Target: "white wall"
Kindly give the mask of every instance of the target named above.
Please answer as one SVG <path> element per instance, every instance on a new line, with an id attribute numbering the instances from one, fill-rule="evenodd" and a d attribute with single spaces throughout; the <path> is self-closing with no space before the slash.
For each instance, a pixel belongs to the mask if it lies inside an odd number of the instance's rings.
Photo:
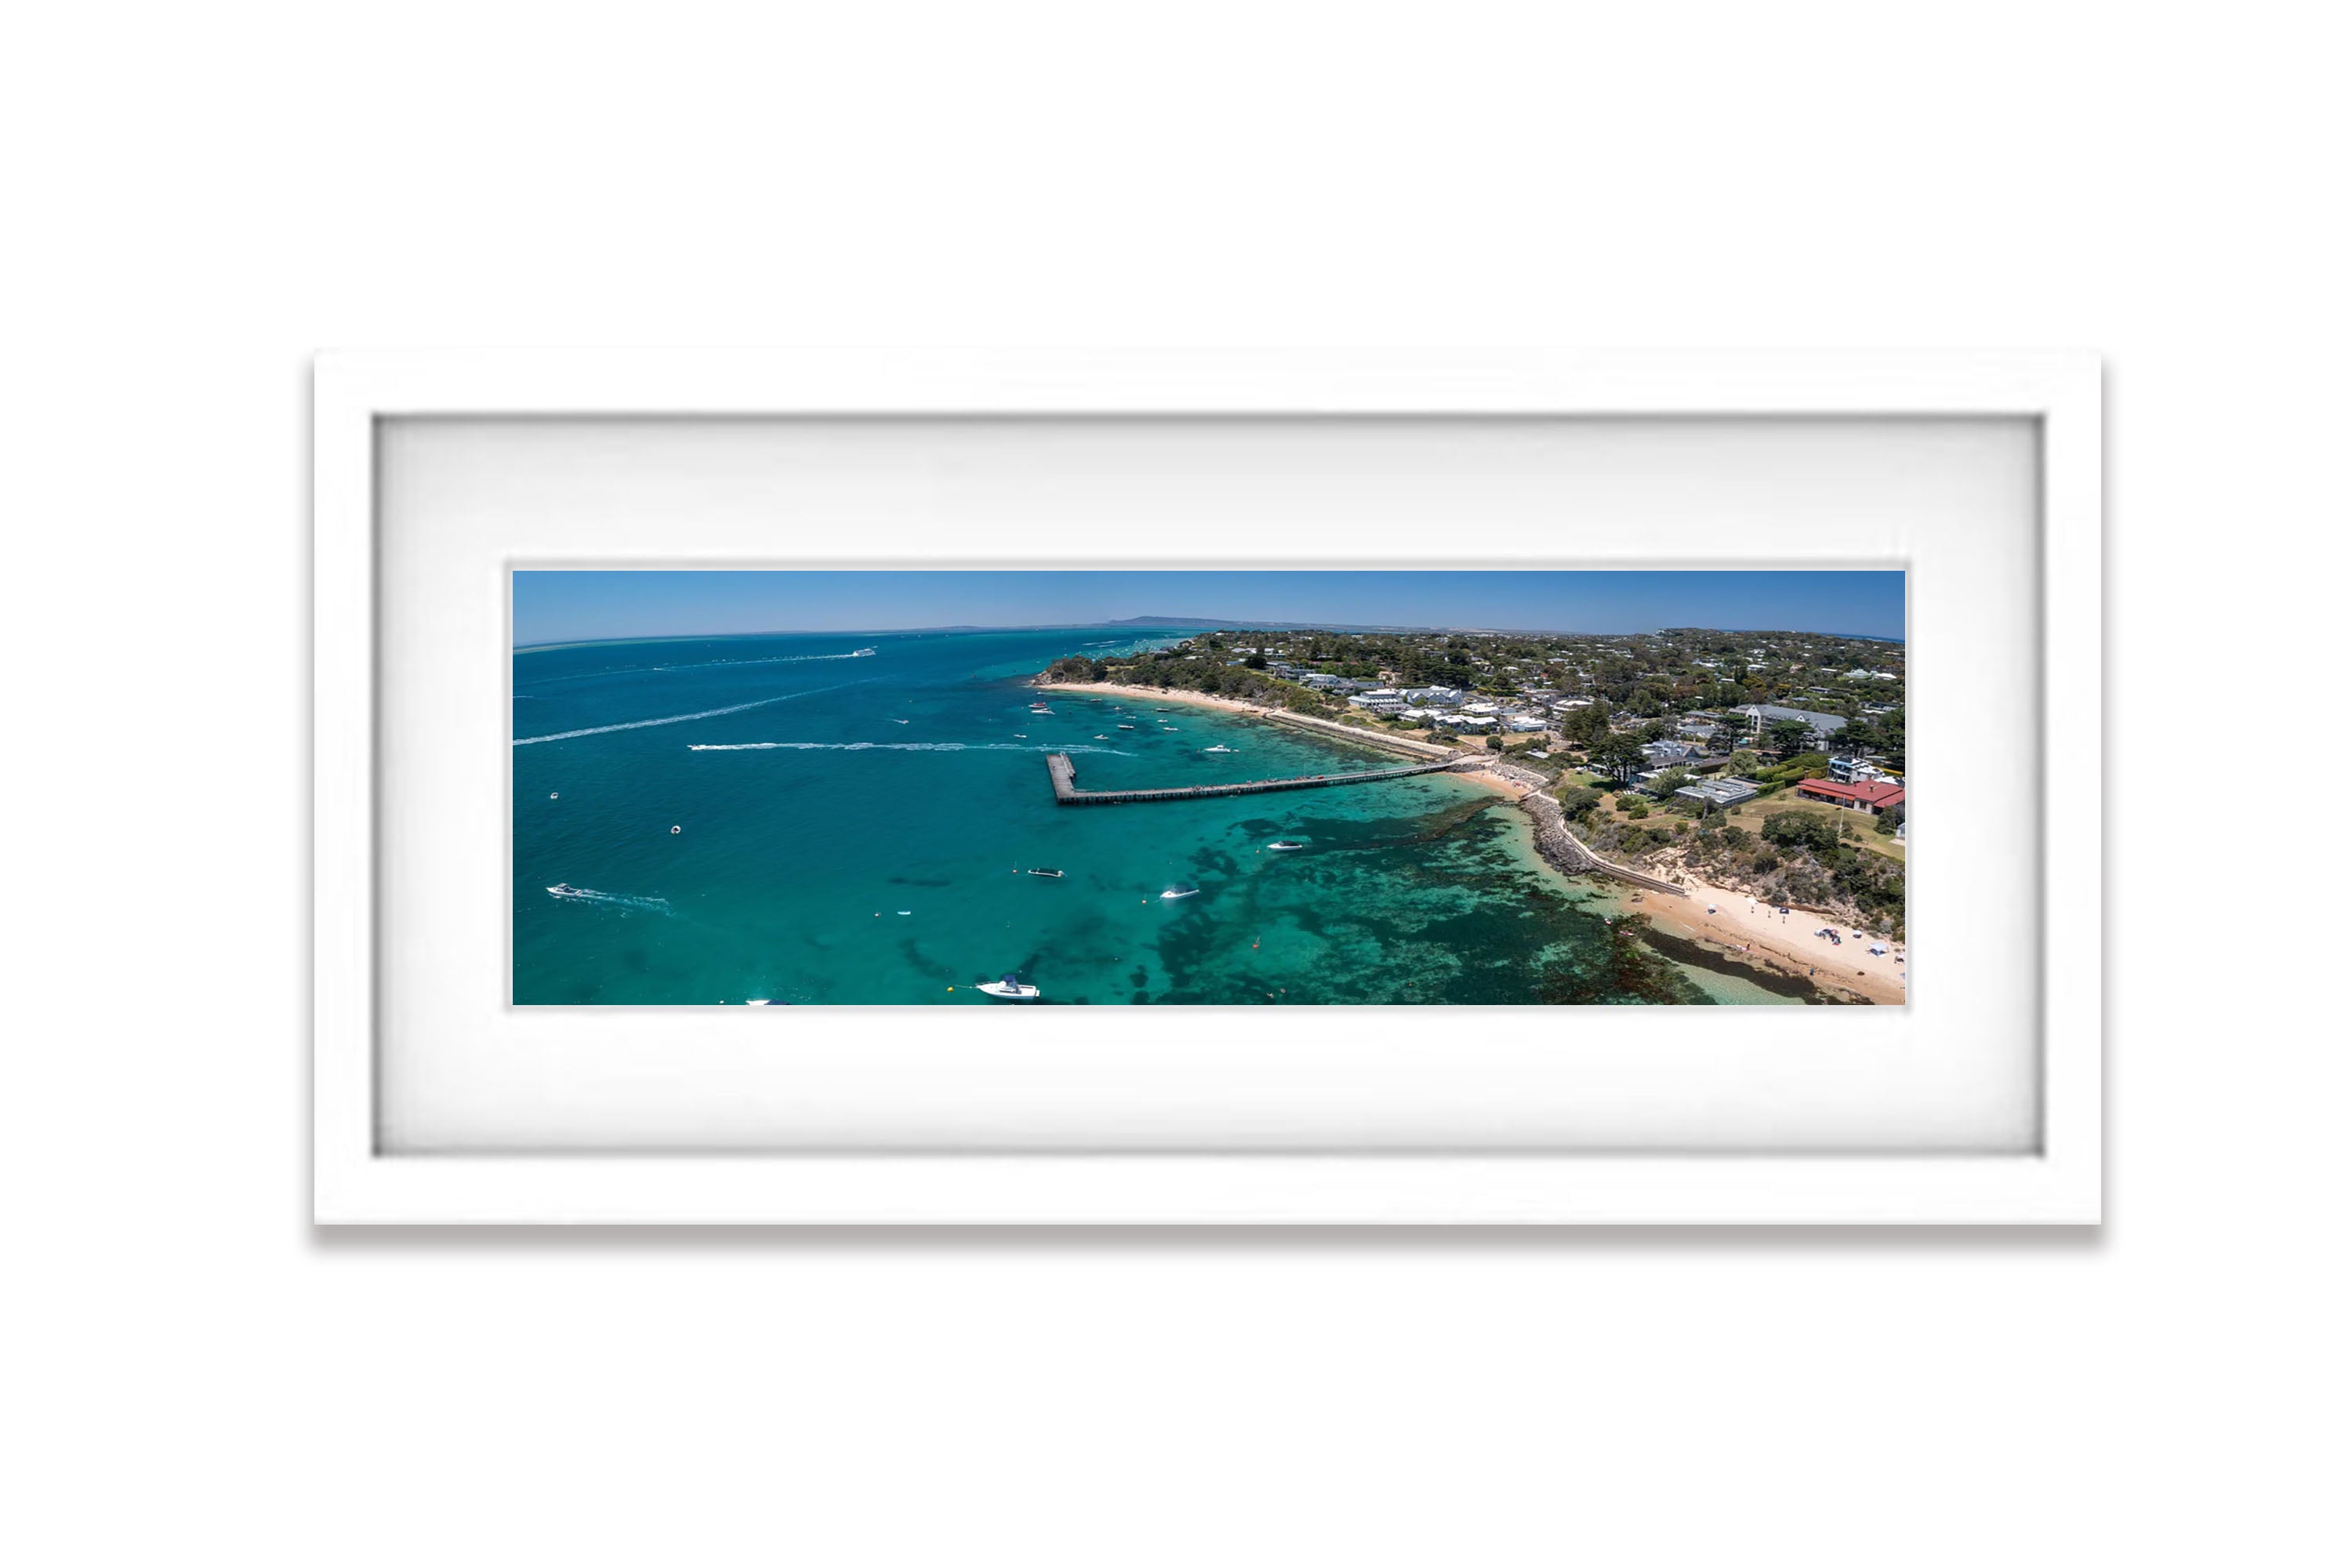
<path id="1" fill-rule="evenodd" d="M 2294 6 L 1843 8 L 1413 8 L 1188 5 L 1145 24 L 1113 7 L 807 7 L 805 17 L 474 4 L 343 14 L 297 6 L 25 7 L 9 21 L 0 342 L 8 694 L 6 1024 L 0 1554 L 15 1562 L 1612 1563 L 2311 1562 L 2340 1551 L 2345 1321 L 2342 945 L 2326 887 L 2239 888 L 2216 848 L 2292 871 L 2336 832 L 2284 806 L 2250 829 L 2235 790 L 2169 788 L 2180 725 L 2286 734 L 2288 711 L 2335 710 L 2347 513 L 2341 51 Z M 2100 1237 L 1913 1234 L 1316 1237 L 313 1236 L 305 1223 L 305 356 L 321 344 L 1321 343 L 2097 347 L 2110 355 L 2115 755 L 2110 1224 Z"/>

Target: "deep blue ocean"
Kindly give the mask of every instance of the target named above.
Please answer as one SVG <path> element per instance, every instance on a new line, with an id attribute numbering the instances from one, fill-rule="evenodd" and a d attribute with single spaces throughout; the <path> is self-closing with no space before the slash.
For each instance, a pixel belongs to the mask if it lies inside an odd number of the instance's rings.
<path id="1" fill-rule="evenodd" d="M 1044 757 L 1070 752 L 1084 788 L 1150 787 L 1389 766 L 1394 757 L 1258 721 L 1157 700 L 1053 696 L 1051 715 L 1032 714 L 1026 680 L 1060 655 L 1105 653 L 1184 636 L 1173 629 L 851 634 L 572 644 L 513 655 L 513 1000 L 519 1004 L 993 1004 L 973 985 L 1014 972 L 1049 1004 L 1486 1003 L 1781 1000 L 1744 981 L 1661 961 L 1633 987 L 1602 917 L 1617 910 L 1607 890 L 1559 878 L 1535 858 L 1524 818 L 1492 791 L 1443 773 L 1337 789 L 1082 809 L 1055 804 Z"/>

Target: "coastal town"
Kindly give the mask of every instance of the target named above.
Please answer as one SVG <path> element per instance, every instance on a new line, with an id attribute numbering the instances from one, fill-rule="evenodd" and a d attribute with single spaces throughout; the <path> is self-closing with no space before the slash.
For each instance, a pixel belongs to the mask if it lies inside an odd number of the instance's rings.
<path id="1" fill-rule="evenodd" d="M 1900 642 L 1811 633 L 1675 628 L 1618 636 L 1473 631 L 1347 631 L 1234 627 L 1206 630 L 1168 645 L 1104 658 L 1066 657 L 1042 673 L 1038 684 L 1064 688 L 1139 688 L 1347 734 L 1398 754 L 1472 765 L 1533 817 L 1538 849 L 1564 873 L 1608 875 L 1627 888 L 1653 927 L 1871 1002 L 1906 998 L 1905 870 L 1908 853 L 1905 647 Z"/>

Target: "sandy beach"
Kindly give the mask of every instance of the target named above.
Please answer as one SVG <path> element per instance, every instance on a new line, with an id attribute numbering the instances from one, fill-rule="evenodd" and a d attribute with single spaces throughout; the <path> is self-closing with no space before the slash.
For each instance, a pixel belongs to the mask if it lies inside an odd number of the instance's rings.
<path id="1" fill-rule="evenodd" d="M 1858 941 L 1850 927 L 1822 912 L 1793 906 L 1786 916 L 1748 894 L 1692 879 L 1687 900 L 1649 893 L 1638 906 L 1623 900 L 1629 911 L 1643 914 L 1654 928 L 1673 935 L 1698 939 L 1740 953 L 1746 959 L 1813 979 L 1815 984 L 1852 993 L 1877 1005 L 1902 1005 L 1906 1001 L 1905 944 L 1865 936 Z M 1840 945 L 1813 934 L 1826 926 L 1836 930 L 1843 942 Z M 1874 944 L 1888 947 L 1887 953 L 1874 956 L 1867 950 Z"/>
<path id="2" fill-rule="evenodd" d="M 1400 752 L 1424 752 L 1432 756 L 1471 753 L 1447 744 L 1372 731 L 1241 700 L 1199 693 L 1105 682 L 1092 683 L 1032 681 L 1033 689 L 1120 699 L 1140 707 L 1166 702 L 1212 708 L 1271 721 L 1287 721 L 1339 738 L 1358 739 L 1364 744 Z"/>

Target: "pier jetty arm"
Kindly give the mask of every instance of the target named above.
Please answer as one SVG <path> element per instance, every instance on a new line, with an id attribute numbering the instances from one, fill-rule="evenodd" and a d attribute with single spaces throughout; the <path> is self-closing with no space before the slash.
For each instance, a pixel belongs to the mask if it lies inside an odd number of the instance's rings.
<path id="1" fill-rule="evenodd" d="M 1159 789 L 1092 791 L 1076 786 L 1075 764 L 1066 753 L 1050 753 L 1046 759 L 1046 767 L 1057 803 L 1065 805 L 1124 804 L 1205 798 L 1370 783 L 1442 771 L 1463 771 L 1479 766 L 1477 759 L 1457 757 L 1373 770 Z"/>

